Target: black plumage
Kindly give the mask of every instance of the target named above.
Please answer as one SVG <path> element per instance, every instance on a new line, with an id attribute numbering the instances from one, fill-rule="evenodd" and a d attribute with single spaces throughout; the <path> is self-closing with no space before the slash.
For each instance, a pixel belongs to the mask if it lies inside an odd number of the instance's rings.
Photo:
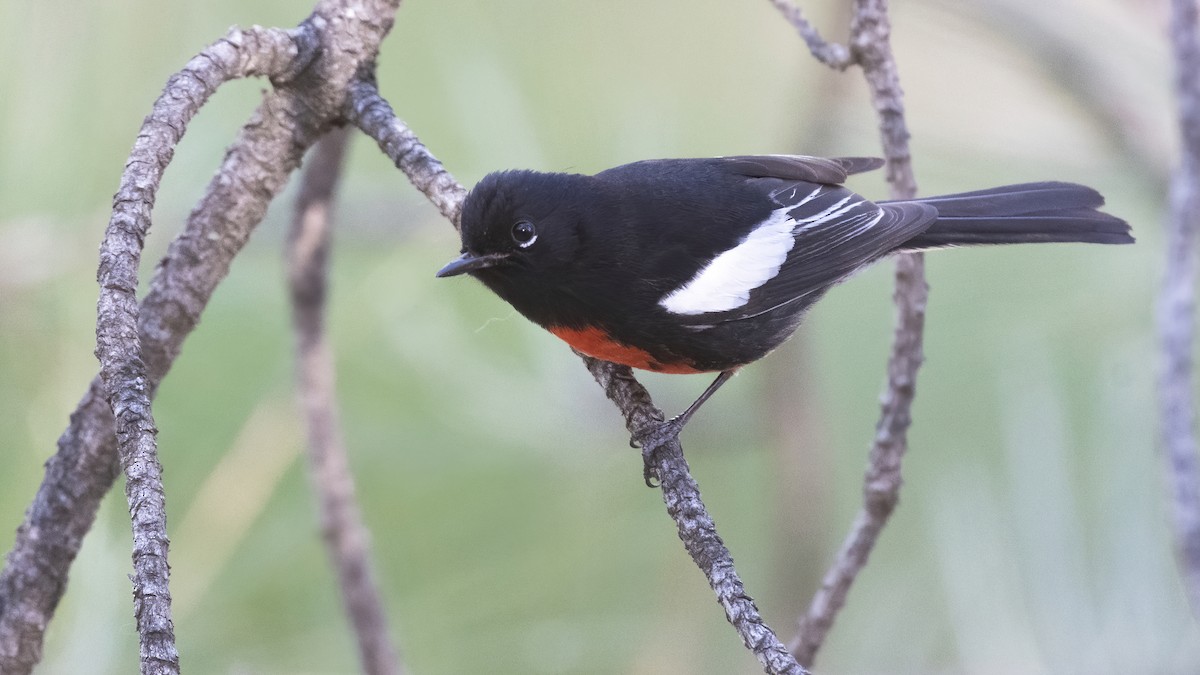
<path id="1" fill-rule="evenodd" d="M 637 367 L 670 372 L 730 371 L 764 356 L 792 334 L 804 313 L 828 289 L 860 269 L 894 252 L 962 245 L 1040 242 L 1132 243 L 1126 222 L 1097 210 L 1104 199 L 1090 187 L 1060 182 L 1032 183 L 939 197 L 874 203 L 841 186 L 849 174 L 880 167 L 881 160 L 771 155 L 641 161 L 589 175 L 509 171 L 488 175 L 468 194 L 462 217 L 463 255 L 438 274 L 471 273 L 531 320 L 553 331 L 584 352 Z"/>

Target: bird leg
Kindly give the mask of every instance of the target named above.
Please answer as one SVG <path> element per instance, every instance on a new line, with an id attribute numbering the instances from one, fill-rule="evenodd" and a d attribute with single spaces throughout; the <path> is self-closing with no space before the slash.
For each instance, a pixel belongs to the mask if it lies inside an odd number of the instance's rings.
<path id="1" fill-rule="evenodd" d="M 735 368 L 721 372 L 702 394 L 686 409 L 680 414 L 662 423 L 648 427 L 636 434 L 632 444 L 641 447 L 644 461 L 644 478 L 648 487 L 656 487 L 655 482 L 654 456 L 658 449 L 676 439 L 683 428 L 701 406 L 706 401 L 737 372 Z"/>

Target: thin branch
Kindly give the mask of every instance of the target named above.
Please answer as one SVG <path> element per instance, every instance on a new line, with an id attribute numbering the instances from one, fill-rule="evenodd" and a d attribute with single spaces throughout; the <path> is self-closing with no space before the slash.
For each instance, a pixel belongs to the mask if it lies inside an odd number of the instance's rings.
<path id="1" fill-rule="evenodd" d="M 298 94 L 318 91 L 325 80 L 344 93 L 345 82 L 360 68 L 360 60 L 372 58 L 390 25 L 397 2 L 326 0 L 302 27 L 290 32 L 258 29 L 236 31 L 212 47 L 212 64 L 191 62 L 189 69 L 202 74 L 195 94 L 217 85 L 230 68 L 246 75 L 269 75 L 276 84 L 293 85 L 268 94 L 230 148 L 221 167 L 155 273 L 137 319 L 137 330 L 125 336 L 138 335 L 144 369 L 139 398 L 152 397 L 230 264 L 310 144 L 326 129 L 340 105 L 341 98 L 310 96 L 301 101 Z M 11 675 L 28 674 L 41 658 L 44 632 L 64 592 L 69 569 L 94 518 L 100 500 L 110 488 L 119 468 L 112 415 L 101 382 L 97 377 L 77 407 L 53 457 L 48 460 L 45 478 L 26 514 L 0 576 L 0 672 Z M 336 62 L 310 68 L 317 56 Z M 176 133 L 168 123 L 165 140 Z M 167 156 L 151 156 L 151 166 Z"/>
<path id="2" fill-rule="evenodd" d="M 786 20 L 792 25 L 808 47 L 812 56 L 825 65 L 838 70 L 844 70 L 855 63 L 855 56 L 846 46 L 836 43 L 827 42 L 805 16 L 801 8 L 791 0 L 770 0 L 773 6 L 781 12 Z"/>
<path id="3" fill-rule="evenodd" d="M 225 38 L 206 49 L 169 80 L 137 137 L 113 204 L 113 212 L 101 246 L 98 279 L 101 289 L 97 312 L 97 356 L 105 392 L 114 415 L 120 461 L 126 475 L 126 494 L 132 519 L 134 572 L 132 581 L 141 652 L 141 666 L 144 673 L 179 673 L 179 663 L 171 617 L 165 495 L 161 480 L 162 468 L 158 461 L 147 368 L 141 356 L 136 295 L 141 248 L 150 226 L 150 214 L 161 177 L 190 121 L 220 84 L 238 77 L 279 73 L 296 58 L 297 48 L 285 31 L 256 29 L 248 33 L 235 29 Z"/>
<path id="4" fill-rule="evenodd" d="M 232 260 L 265 214 L 270 199 L 281 190 L 291 170 L 300 162 L 300 152 L 276 95 L 269 95 L 254 118 L 242 130 L 204 196 L 159 265 L 139 314 L 139 334 L 147 370 L 149 393 L 153 396 L 218 284 L 226 275 Z M 69 425 L 58 440 L 57 452 L 46 462 L 46 474 L 20 528 L 0 576 L 0 673 L 26 674 L 40 661 L 43 634 L 64 591 L 69 568 L 93 522 L 99 504 L 119 472 L 112 414 L 97 376 L 71 416 Z"/>
<path id="5" fill-rule="evenodd" d="M 762 618 L 736 572 L 731 555 L 718 535 L 701 499 L 698 487 L 690 474 L 678 439 L 655 450 L 652 456 L 668 513 L 676 523 L 680 537 L 693 560 L 705 575 L 731 623 L 749 650 L 753 651 L 766 673 L 796 675 L 808 672 L 799 666 Z M 352 87 L 347 116 L 368 135 L 376 139 L 381 148 L 457 227 L 465 191 L 432 156 L 403 122 L 396 118 L 390 107 L 380 96 L 373 82 L 365 80 Z M 625 417 L 627 429 L 636 437 L 666 418 L 654 405 L 648 393 L 637 381 L 629 368 L 580 355 L 585 365 Z"/>
<path id="6" fill-rule="evenodd" d="M 668 513 L 676 523 L 679 536 L 689 554 L 707 579 L 726 615 L 747 648 L 753 652 L 766 673 L 799 675 L 806 673 L 763 620 L 754 601 L 746 592 L 732 559 L 702 501 L 698 485 L 691 476 L 680 442 L 676 438 L 656 449 L 652 456 L 652 474 L 658 478 Z M 647 390 L 637 381 L 629 368 L 581 355 L 585 365 L 625 417 L 627 428 L 635 438 L 664 420 L 663 412 L 655 407 Z"/>
<path id="7" fill-rule="evenodd" d="M 370 562 L 369 534 L 361 515 L 341 429 L 336 400 L 334 359 L 324 327 L 332 203 L 349 135 L 346 127 L 329 133 L 314 146 L 303 175 L 287 249 L 289 281 L 297 348 L 297 390 L 307 426 L 310 476 L 319 501 L 322 534 L 331 561 L 337 574 L 345 610 L 353 625 L 363 671 L 371 675 L 394 675 L 404 672 L 398 653 L 390 638 L 387 617 Z"/>
<path id="8" fill-rule="evenodd" d="M 917 372 L 923 360 L 922 339 L 927 293 L 922 254 L 904 254 L 897 257 L 894 296 L 897 315 L 892 347 L 887 367 L 888 382 L 881 403 L 881 411 L 864 481 L 864 504 L 838 554 L 804 616 L 799 621 L 798 634 L 788 646 L 800 663 L 810 666 L 846 600 L 850 588 L 863 567 L 897 503 L 902 482 L 901 462 L 906 450 Z M 887 175 L 893 199 L 913 198 L 916 192 L 898 72 L 890 44 L 890 27 L 886 0 L 857 0 L 851 26 L 850 59 L 861 66 L 879 122 Z M 790 2 L 771 0 L 797 25 L 786 9 Z M 811 45 L 816 58 L 828 62 Z"/>
<path id="9" fill-rule="evenodd" d="M 1167 226 L 1167 258 L 1159 305 L 1159 330 L 1163 353 L 1163 362 L 1159 385 L 1161 413 L 1161 435 L 1174 507 L 1174 520 L 1180 569 L 1193 613 L 1200 618 L 1200 468 L 1197 464 L 1197 451 L 1192 352 L 1195 336 L 1195 285 L 1197 277 L 1197 234 L 1200 229 L 1200 80 L 1196 77 L 1200 69 L 1200 28 L 1195 0 L 1171 0 L 1170 37 L 1176 68 L 1176 91 L 1182 147 L 1182 158 L 1171 183 L 1169 220 Z"/>
<path id="10" fill-rule="evenodd" d="M 388 102 L 380 96 L 372 77 L 365 76 L 351 84 L 345 115 L 366 134 L 376 140 L 382 152 L 387 156 L 451 223 L 458 231 L 462 204 L 467 192 L 429 151 L 402 120 L 397 117 Z"/>

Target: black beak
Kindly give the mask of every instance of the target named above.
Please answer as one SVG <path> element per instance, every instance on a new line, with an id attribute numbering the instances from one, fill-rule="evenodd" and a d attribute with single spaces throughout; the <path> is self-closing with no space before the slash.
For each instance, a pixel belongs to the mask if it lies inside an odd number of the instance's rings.
<path id="1" fill-rule="evenodd" d="M 475 256 L 468 252 L 452 260 L 436 273 L 436 277 L 441 278 L 459 275 L 498 265 L 507 260 L 509 256 L 507 253 L 499 253 Z"/>

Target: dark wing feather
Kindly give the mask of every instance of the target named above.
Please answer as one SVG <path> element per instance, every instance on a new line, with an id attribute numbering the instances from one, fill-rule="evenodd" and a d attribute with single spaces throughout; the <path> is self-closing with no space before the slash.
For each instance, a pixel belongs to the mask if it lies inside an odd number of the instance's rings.
<path id="1" fill-rule="evenodd" d="M 883 159 L 860 157 L 838 158 L 828 158 L 794 155 L 759 155 L 757 156 L 734 156 L 718 158 L 728 171 L 751 178 L 774 178 L 791 181 L 802 181 L 827 184 L 842 184 L 849 175 L 875 169 L 883 165 Z"/>
<path id="2" fill-rule="evenodd" d="M 863 267 L 882 258 L 913 237 L 925 231 L 938 218 L 935 207 L 913 202 L 878 205 L 842 187 L 799 182 L 793 183 L 761 179 L 755 182 L 781 207 L 795 205 L 789 214 L 797 223 L 794 230 L 795 244 L 776 275 L 751 293 L 746 305 L 717 315 L 703 315 L 696 318 L 710 324 L 747 319 L 786 307 L 788 313 L 798 313 L 817 300 L 828 289 Z"/>

